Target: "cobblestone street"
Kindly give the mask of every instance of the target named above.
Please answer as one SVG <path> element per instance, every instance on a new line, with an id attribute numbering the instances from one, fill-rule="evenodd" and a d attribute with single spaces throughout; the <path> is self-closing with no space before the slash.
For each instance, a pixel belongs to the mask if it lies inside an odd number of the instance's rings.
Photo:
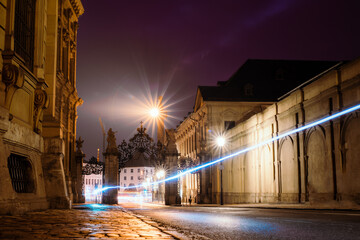
<path id="1" fill-rule="evenodd" d="M 0 239 L 57 239 L 61 238 L 68 239 L 80 238 L 95 239 L 107 238 L 130 239 L 178 239 L 170 233 L 149 220 L 143 219 L 131 213 L 127 212 L 118 206 L 112 206 L 92 204 L 88 205 L 79 205 L 70 210 L 51 210 L 32 212 L 19 216 L 0 216 L 1 225 L 0 226 Z"/>

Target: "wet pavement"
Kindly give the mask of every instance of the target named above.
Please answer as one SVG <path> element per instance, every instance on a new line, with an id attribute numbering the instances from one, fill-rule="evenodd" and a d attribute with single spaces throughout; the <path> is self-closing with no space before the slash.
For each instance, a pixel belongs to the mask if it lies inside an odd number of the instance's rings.
<path id="1" fill-rule="evenodd" d="M 150 218 L 156 222 L 162 223 L 179 231 L 193 239 L 199 239 L 199 235 L 204 239 L 226 240 L 241 239 L 257 239 L 261 240 L 266 239 L 311 239 L 330 240 L 347 239 L 351 240 L 360 239 L 360 211 L 330 210 L 315 210 L 303 208 L 300 206 L 291 205 L 286 206 L 282 209 L 278 206 L 272 205 L 255 207 L 255 205 L 246 207 L 232 206 L 219 206 L 215 205 L 209 206 L 199 205 L 175 206 L 164 206 L 151 204 L 139 203 L 120 203 L 124 208 L 136 214 Z"/>
<path id="2" fill-rule="evenodd" d="M 93 204 L 81 205 L 77 206 L 73 209 L 61 210 L 48 210 L 28 213 L 20 216 L 0 216 L 0 239 L 74 239 L 78 238 L 83 239 L 99 239 L 106 238 L 129 239 L 180 239 L 176 237 L 177 233 L 145 218 L 142 218 L 127 211 L 118 206 L 113 206 Z"/>

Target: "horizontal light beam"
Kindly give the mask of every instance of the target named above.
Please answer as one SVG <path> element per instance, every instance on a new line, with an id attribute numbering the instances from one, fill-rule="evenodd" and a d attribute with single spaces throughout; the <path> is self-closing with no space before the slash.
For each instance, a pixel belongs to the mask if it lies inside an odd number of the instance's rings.
<path id="1" fill-rule="evenodd" d="M 239 155 L 255 149 L 264 145 L 268 144 L 285 137 L 305 130 L 310 128 L 321 124 L 339 117 L 352 112 L 360 109 L 360 104 L 352 107 L 334 114 L 318 120 L 303 126 L 290 131 L 284 133 L 255 145 L 245 148 L 236 152 L 223 157 L 201 165 L 194 167 L 182 172 L 164 179 L 158 181 L 152 182 L 147 183 L 147 186 L 153 185 L 173 180 L 185 175 L 199 170 L 210 166 L 228 159 Z M 109 189 L 132 189 L 140 187 L 143 187 L 143 185 L 139 185 L 135 186 L 128 187 L 114 186 L 109 186 L 93 191 L 94 195 L 98 194 Z"/>

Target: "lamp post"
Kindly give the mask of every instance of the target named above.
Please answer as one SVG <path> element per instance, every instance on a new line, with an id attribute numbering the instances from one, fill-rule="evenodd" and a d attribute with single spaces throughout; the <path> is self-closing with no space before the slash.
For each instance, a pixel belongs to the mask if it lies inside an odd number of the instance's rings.
<path id="1" fill-rule="evenodd" d="M 220 172 L 220 205 L 222 205 L 224 204 L 223 197 L 223 169 L 224 167 L 221 160 L 220 164 L 220 168 L 219 166 Z M 218 136 L 216 140 L 217 144 L 220 149 L 220 159 L 222 156 L 222 149 L 226 142 L 225 138 L 222 136 Z"/>

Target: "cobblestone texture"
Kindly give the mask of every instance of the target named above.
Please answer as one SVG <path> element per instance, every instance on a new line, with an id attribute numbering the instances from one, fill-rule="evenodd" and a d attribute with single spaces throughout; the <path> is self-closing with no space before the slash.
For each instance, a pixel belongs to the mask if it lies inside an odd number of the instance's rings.
<path id="1" fill-rule="evenodd" d="M 83 239 L 101 239 L 106 238 L 129 239 L 178 239 L 156 227 L 145 222 L 131 213 L 126 212 L 117 206 L 95 205 L 84 205 L 75 209 L 67 210 L 49 210 L 37 212 L 33 212 L 20 216 L 0 216 L 0 239 L 74 239 L 78 238 Z"/>

